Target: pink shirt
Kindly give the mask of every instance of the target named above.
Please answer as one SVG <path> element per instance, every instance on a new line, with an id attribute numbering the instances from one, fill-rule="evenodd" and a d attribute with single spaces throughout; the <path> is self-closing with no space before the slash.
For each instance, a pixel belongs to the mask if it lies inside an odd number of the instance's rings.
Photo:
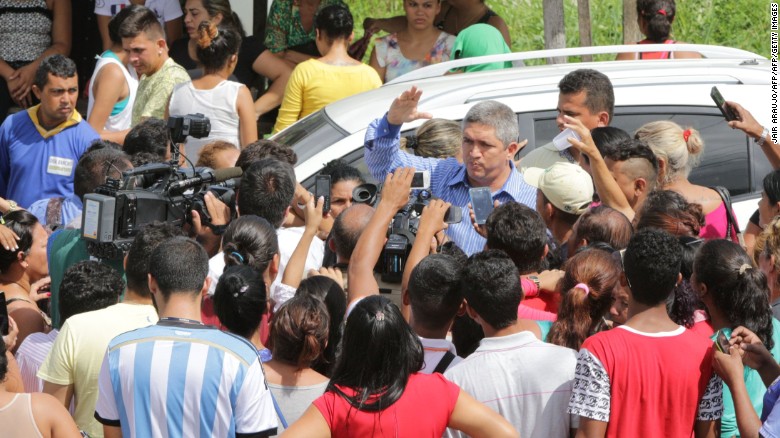
<path id="1" fill-rule="evenodd" d="M 701 228 L 699 236 L 705 239 L 721 239 L 726 237 L 727 228 L 728 224 L 725 204 L 721 202 L 721 204 L 716 209 L 705 215 L 705 226 Z M 735 242 L 739 242 L 736 235 L 737 230 L 733 230 L 730 239 Z M 734 218 L 734 223 L 737 224 L 736 218 Z"/>

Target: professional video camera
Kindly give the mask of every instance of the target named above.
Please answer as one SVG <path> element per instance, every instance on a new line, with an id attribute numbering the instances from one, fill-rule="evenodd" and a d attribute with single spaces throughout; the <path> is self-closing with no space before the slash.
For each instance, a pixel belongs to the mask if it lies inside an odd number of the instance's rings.
<path id="1" fill-rule="evenodd" d="M 168 123 L 172 146 L 172 160 L 167 163 L 153 163 L 124 172 L 121 180 L 109 179 L 93 193 L 85 195 L 82 222 L 82 236 L 87 242 L 87 248 L 90 255 L 100 258 L 116 259 L 123 257 L 139 230 L 145 225 L 154 221 L 161 221 L 183 226 L 192 221 L 191 210 L 197 211 L 204 225 L 210 226 L 210 217 L 204 203 L 204 195 L 209 191 L 228 206 L 234 203 L 235 193 L 242 171 L 238 167 L 216 170 L 206 168 L 180 169 L 178 165 L 178 149 L 177 145 L 189 136 L 201 139 L 210 133 L 210 120 L 201 114 L 180 117 L 170 117 Z"/>
<path id="2" fill-rule="evenodd" d="M 388 228 L 387 240 L 376 268 L 382 281 L 388 283 L 401 283 L 403 273 L 411 247 L 414 243 L 422 210 L 428 203 L 431 198 L 431 192 L 427 189 L 417 190 L 417 195 L 411 196 L 407 205 L 396 213 Z M 368 183 L 357 186 L 353 191 L 353 198 L 355 202 L 373 205 L 377 202 L 381 191 L 378 185 Z"/>

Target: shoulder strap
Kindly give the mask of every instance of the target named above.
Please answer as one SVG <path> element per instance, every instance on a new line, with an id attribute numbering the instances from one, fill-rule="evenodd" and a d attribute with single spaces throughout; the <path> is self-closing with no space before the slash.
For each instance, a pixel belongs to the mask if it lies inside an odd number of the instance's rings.
<path id="1" fill-rule="evenodd" d="M 274 407 L 274 408 L 282 426 L 286 429 L 288 428 L 288 424 L 275 398 L 272 391 L 271 392 L 269 388 L 269 393 L 271 396 Z"/>
<path id="2" fill-rule="evenodd" d="M 732 233 L 737 236 L 739 244 L 744 247 L 744 244 L 742 234 L 737 227 L 734 217 L 730 195 L 728 189 L 722 186 L 710 187 L 717 192 L 723 201 L 726 210 L 727 218 L 727 228 L 726 239 L 732 240 Z"/>
<path id="3" fill-rule="evenodd" d="M 438 373 L 442 374 L 445 372 L 456 356 L 451 351 L 447 351 L 437 365 L 433 372 L 434 373 Z"/>

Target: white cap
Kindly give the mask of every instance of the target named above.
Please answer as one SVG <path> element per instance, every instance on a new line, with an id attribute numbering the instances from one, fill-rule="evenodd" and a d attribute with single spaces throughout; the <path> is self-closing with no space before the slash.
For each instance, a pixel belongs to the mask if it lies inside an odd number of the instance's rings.
<path id="1" fill-rule="evenodd" d="M 558 162 L 546 169 L 536 168 L 526 168 L 524 174 L 524 179 L 526 183 L 541 190 L 544 195 L 556 208 L 571 214 L 580 215 L 586 211 L 592 202 L 594 191 L 592 179 L 590 175 L 578 165 L 566 162 Z"/>

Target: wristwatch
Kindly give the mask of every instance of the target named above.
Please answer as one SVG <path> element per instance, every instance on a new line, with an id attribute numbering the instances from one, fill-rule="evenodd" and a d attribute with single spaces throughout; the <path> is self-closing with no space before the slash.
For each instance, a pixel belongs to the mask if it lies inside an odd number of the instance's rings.
<path id="1" fill-rule="evenodd" d="M 755 139 L 755 143 L 759 146 L 763 146 L 767 143 L 766 138 L 769 134 L 769 132 L 768 128 L 764 127 L 763 128 L 762 132 L 759 138 Z"/>
<path id="2" fill-rule="evenodd" d="M 526 278 L 528 278 L 533 281 L 537 289 L 537 290 L 541 291 L 541 286 L 540 281 L 538 276 L 534 275 L 530 275 Z"/>
<path id="3" fill-rule="evenodd" d="M 14 211 L 18 209 L 18 205 L 15 201 L 11 200 L 8 200 L 9 207 L 9 211 L 7 212 L 11 212 Z"/>

